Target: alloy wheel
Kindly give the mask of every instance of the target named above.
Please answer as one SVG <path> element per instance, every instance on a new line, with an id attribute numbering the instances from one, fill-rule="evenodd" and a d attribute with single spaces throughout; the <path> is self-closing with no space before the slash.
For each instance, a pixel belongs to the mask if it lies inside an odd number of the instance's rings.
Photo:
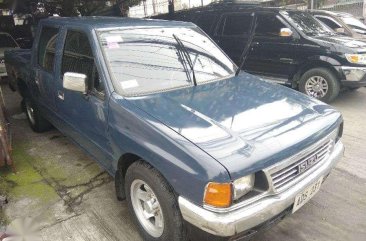
<path id="1" fill-rule="evenodd" d="M 132 182 L 131 187 L 131 200 L 134 211 L 140 223 L 148 234 L 155 238 L 159 237 L 163 234 L 164 228 L 164 219 L 162 209 L 160 205 L 159 201 L 156 196 L 152 189 L 148 186 L 146 182 L 141 180 L 137 179 Z"/>
<path id="2" fill-rule="evenodd" d="M 328 92 L 329 88 L 328 83 L 325 78 L 324 78 L 320 76 L 312 76 L 306 81 L 305 88 L 306 94 L 312 97 L 319 99 L 325 97 Z"/>
<path id="3" fill-rule="evenodd" d="M 26 112 L 30 122 L 31 122 L 32 125 L 35 125 L 35 123 L 34 108 L 30 105 L 32 104 L 28 101 L 25 102 L 26 108 Z"/>

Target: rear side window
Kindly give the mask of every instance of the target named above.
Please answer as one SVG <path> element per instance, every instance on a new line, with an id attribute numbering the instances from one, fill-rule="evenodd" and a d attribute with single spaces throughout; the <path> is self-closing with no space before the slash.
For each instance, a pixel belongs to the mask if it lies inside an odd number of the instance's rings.
<path id="1" fill-rule="evenodd" d="M 87 76 L 90 89 L 94 89 L 98 92 L 104 92 L 104 87 L 98 75 L 95 64 L 91 46 L 88 38 L 86 34 L 78 31 L 74 31 L 70 30 L 72 31 L 68 31 L 65 42 L 62 60 L 62 75 L 67 72 L 71 72 L 84 74 Z"/>
<path id="2" fill-rule="evenodd" d="M 55 56 L 56 42 L 58 33 L 58 29 L 57 28 L 47 27 L 43 27 L 42 30 L 39 42 L 38 51 L 38 63 L 40 67 L 49 72 L 52 72 L 53 70 Z"/>
<path id="3" fill-rule="evenodd" d="M 259 15 L 257 19 L 258 23 L 256 30 L 256 35 L 259 36 L 264 36 L 273 37 L 280 36 L 281 27 L 282 28 L 286 28 L 286 26 L 273 14 L 267 14 L 265 15 Z"/>
<path id="4" fill-rule="evenodd" d="M 247 34 L 250 30 L 251 23 L 252 19 L 251 15 L 249 13 L 247 14 L 239 14 L 227 15 L 225 18 L 223 31 L 223 35 L 226 36 L 238 36 Z"/>
<path id="5" fill-rule="evenodd" d="M 338 28 L 341 28 L 341 25 L 338 24 L 334 21 L 330 19 L 324 17 L 318 16 L 316 16 L 316 18 L 329 27 L 334 30 Z"/>

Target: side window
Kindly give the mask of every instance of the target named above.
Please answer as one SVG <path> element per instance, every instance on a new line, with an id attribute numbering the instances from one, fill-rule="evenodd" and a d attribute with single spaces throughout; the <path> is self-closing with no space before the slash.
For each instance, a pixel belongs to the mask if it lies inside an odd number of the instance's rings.
<path id="1" fill-rule="evenodd" d="M 316 16 L 316 18 L 329 27 L 334 30 L 338 28 L 341 28 L 341 26 L 334 21 L 330 19 L 324 17 Z"/>
<path id="2" fill-rule="evenodd" d="M 47 27 L 43 27 L 42 30 L 39 42 L 38 49 L 38 63 L 40 67 L 49 72 L 52 72 L 53 70 L 55 56 L 55 52 L 56 42 L 59 29 L 55 28 Z"/>
<path id="3" fill-rule="evenodd" d="M 256 35 L 259 36 L 264 36 L 273 37 L 280 36 L 280 32 L 281 28 L 286 28 L 287 26 L 282 23 L 276 16 L 276 15 L 271 14 L 268 14 L 264 15 L 259 15 L 257 19 L 258 23 L 256 30 Z"/>
<path id="4" fill-rule="evenodd" d="M 217 16 L 210 14 L 206 15 L 204 15 L 197 17 L 199 18 L 195 20 L 194 23 L 200 27 L 203 30 L 207 33 L 210 33 L 210 31 L 214 23 Z"/>
<path id="5" fill-rule="evenodd" d="M 98 92 L 104 92 L 104 86 L 99 77 L 95 64 L 90 43 L 86 34 L 78 31 L 74 31 L 70 30 L 72 31 L 68 31 L 65 42 L 62 60 L 62 75 L 67 72 L 81 73 L 86 75 L 88 79 L 88 84 L 89 90 L 94 90 Z"/>
<path id="6" fill-rule="evenodd" d="M 239 14 L 227 15 L 224 22 L 223 35 L 226 36 L 238 36 L 247 34 L 250 30 L 251 23 L 252 19 L 251 15 L 249 13 L 247 14 Z"/>

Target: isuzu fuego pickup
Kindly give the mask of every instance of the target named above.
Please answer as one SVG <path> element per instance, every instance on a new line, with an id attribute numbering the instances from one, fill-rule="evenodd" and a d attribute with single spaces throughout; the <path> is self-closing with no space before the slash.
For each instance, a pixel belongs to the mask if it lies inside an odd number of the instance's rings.
<path id="1" fill-rule="evenodd" d="M 5 63 L 10 80 L 24 98 L 24 106 L 31 128 L 37 132 L 47 131 L 52 125 L 69 137 L 89 154 L 115 178 L 117 198 L 127 201 L 131 214 L 144 240 L 240 240 L 251 237 L 257 232 L 299 209 L 317 193 L 326 178 L 343 154 L 344 147 L 341 141 L 343 122 L 341 114 L 327 104 L 285 87 L 270 82 L 241 71 L 201 29 L 191 23 L 121 18 L 93 17 L 77 18 L 51 18 L 41 21 L 32 50 L 14 50 L 5 52 Z"/>

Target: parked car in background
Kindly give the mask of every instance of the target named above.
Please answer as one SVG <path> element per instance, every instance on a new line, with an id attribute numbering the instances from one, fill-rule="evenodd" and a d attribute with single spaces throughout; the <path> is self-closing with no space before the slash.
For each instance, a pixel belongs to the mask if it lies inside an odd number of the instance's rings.
<path id="1" fill-rule="evenodd" d="M 16 41 L 18 46 L 22 48 L 30 48 L 32 44 L 32 42 L 31 29 L 26 25 L 16 25 L 14 20 L 14 16 L 10 15 L 5 15 L 7 16 L 0 16 L 0 33 L 2 32 L 10 34 Z"/>
<path id="2" fill-rule="evenodd" d="M 91 17 L 76 18 L 51 18 L 40 22 L 33 47 L 26 56 L 24 50 L 6 51 L 5 56 L 8 70 L 18 77 L 17 82 L 25 103 L 27 116 L 32 130 L 39 132 L 48 130 L 51 124 L 71 138 L 93 157 L 115 178 L 117 197 L 126 200 L 132 215 L 144 240 L 162 240 L 166 241 L 187 240 L 212 240 L 249 237 L 302 207 L 317 192 L 332 169 L 343 154 L 344 147 L 341 141 L 343 122 L 341 114 L 326 104 L 285 87 L 268 82 L 241 71 L 203 31 L 192 23 L 121 18 Z"/>
<path id="3" fill-rule="evenodd" d="M 339 12 L 334 12 L 322 10 L 314 10 L 310 12 L 311 14 L 334 31 L 347 36 L 362 40 L 366 40 L 366 25 L 360 20 L 356 18 L 352 15 L 347 13 Z"/>
<path id="4" fill-rule="evenodd" d="M 0 16 L 0 32 L 10 32 L 14 29 L 15 25 L 15 23 L 13 17 L 14 16 L 8 15 L 3 15 L 5 16 Z"/>
<path id="5" fill-rule="evenodd" d="M 17 43 L 10 34 L 4 32 L 0 32 L 0 78 L 8 76 L 7 75 L 7 74 L 5 66 L 4 52 L 7 50 L 16 48 L 20 48 L 19 47 Z"/>
<path id="6" fill-rule="evenodd" d="M 240 64 L 242 53 L 246 46 L 248 39 L 251 35 L 251 25 L 256 24 L 255 34 L 243 70 L 274 82 L 284 84 L 298 89 L 305 94 L 326 102 L 330 102 L 336 98 L 343 87 L 352 89 L 366 86 L 366 43 L 344 36 L 338 35 L 314 18 L 310 13 L 279 8 L 265 8 L 242 4 L 226 4 L 224 5 L 212 5 L 203 8 L 186 10 L 170 15 L 160 15 L 155 18 L 193 22 L 199 26 L 233 59 L 236 64 Z"/>

